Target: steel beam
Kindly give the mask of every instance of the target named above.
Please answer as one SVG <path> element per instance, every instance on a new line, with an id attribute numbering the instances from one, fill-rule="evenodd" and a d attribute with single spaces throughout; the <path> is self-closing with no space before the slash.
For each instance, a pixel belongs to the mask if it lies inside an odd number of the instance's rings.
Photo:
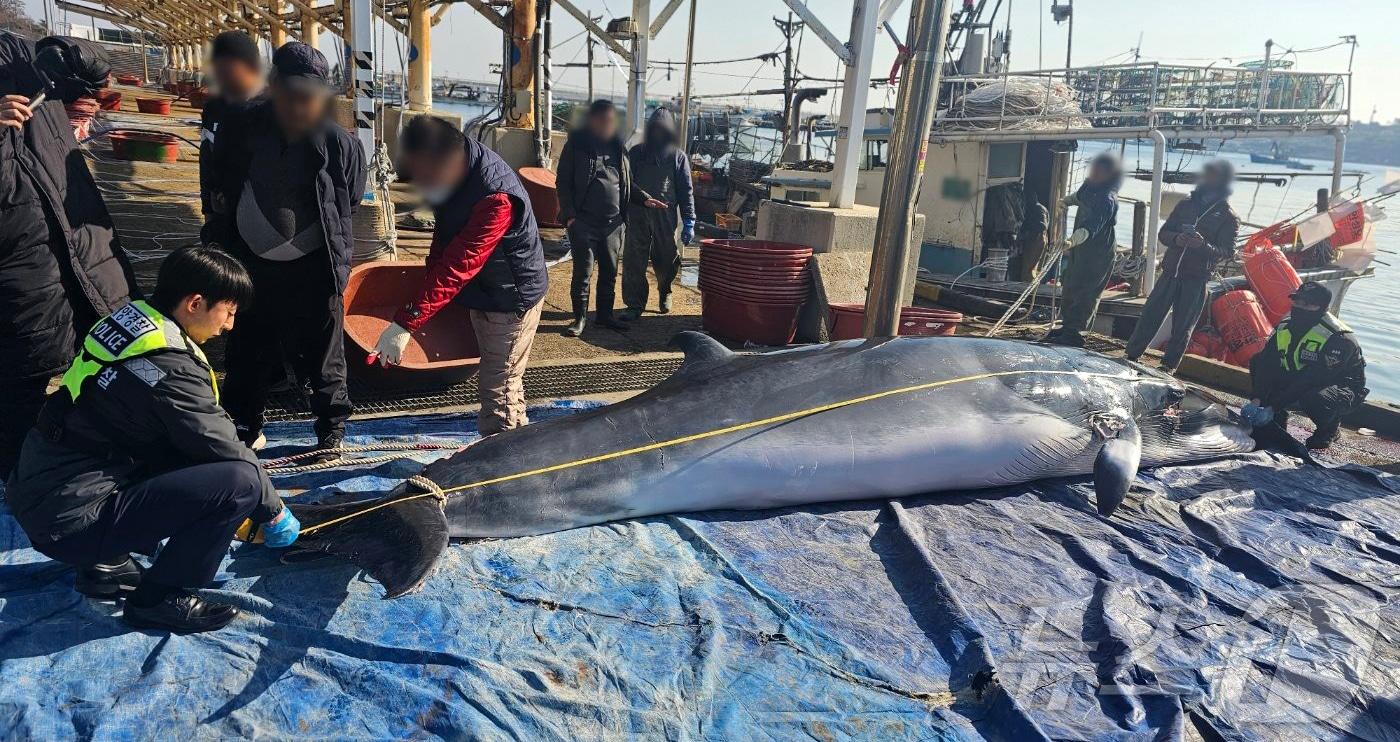
<path id="1" fill-rule="evenodd" d="M 855 206 L 857 177 L 864 148 L 866 112 L 874 52 L 878 29 L 878 13 L 877 0 L 856 0 L 856 6 L 853 10 L 851 32 L 853 61 L 846 66 L 835 145 L 835 165 L 832 178 L 831 207 L 845 209 Z"/>
<path id="2" fill-rule="evenodd" d="M 843 63 L 849 65 L 852 61 L 851 51 L 835 35 L 831 33 L 802 0 L 784 0 L 784 2 L 795 14 L 799 16 L 818 37 Z"/>
<path id="3" fill-rule="evenodd" d="M 671 17 L 680 6 L 683 0 L 669 0 L 666 4 L 653 20 L 649 29 L 649 35 L 651 39 L 655 39 L 659 34 Z"/>
<path id="4" fill-rule="evenodd" d="M 629 62 L 633 59 L 631 52 L 611 36 L 585 13 L 575 6 L 571 0 L 553 0 L 553 4 L 563 9 L 577 20 L 600 41 L 621 58 Z"/>

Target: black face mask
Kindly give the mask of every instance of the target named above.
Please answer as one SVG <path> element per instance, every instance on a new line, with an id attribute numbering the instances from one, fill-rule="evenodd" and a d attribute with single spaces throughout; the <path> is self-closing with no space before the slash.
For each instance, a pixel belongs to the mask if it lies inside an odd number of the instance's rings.
<path id="1" fill-rule="evenodd" d="M 1318 323 L 1322 318 L 1326 311 L 1325 309 L 1302 309 L 1295 306 L 1291 310 L 1290 317 L 1296 329 L 1310 328 Z"/>

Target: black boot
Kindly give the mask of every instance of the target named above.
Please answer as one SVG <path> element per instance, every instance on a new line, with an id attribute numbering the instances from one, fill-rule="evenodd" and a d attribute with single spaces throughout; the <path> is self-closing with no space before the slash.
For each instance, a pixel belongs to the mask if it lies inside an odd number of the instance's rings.
<path id="1" fill-rule="evenodd" d="M 79 569 L 75 581 L 75 589 L 86 597 L 102 600 L 113 600 L 137 589 L 145 569 L 129 557 L 124 560 L 110 564 L 99 564 Z"/>
<path id="2" fill-rule="evenodd" d="M 343 431 L 336 430 L 318 438 L 318 442 L 313 450 L 324 452 L 309 458 L 306 464 L 317 464 L 334 462 L 342 459 L 342 453 L 337 450 L 344 445 L 344 435 Z"/>
<path id="3" fill-rule="evenodd" d="M 595 324 L 604 328 L 620 331 L 626 331 L 630 328 L 626 323 L 621 321 L 610 312 L 605 313 L 597 312 L 595 319 Z"/>
<path id="4" fill-rule="evenodd" d="M 1334 423 L 1324 426 L 1318 426 L 1314 433 L 1305 441 L 1306 447 L 1311 450 L 1323 450 L 1331 447 L 1340 437 L 1339 424 Z"/>
<path id="5" fill-rule="evenodd" d="M 563 335 L 570 337 L 580 337 L 584 331 L 586 324 L 586 316 L 581 314 L 576 314 L 573 320 L 563 331 Z"/>
<path id="6" fill-rule="evenodd" d="M 671 310 L 671 297 L 670 293 L 661 293 L 658 298 L 659 304 L 658 313 L 663 314 L 668 314 Z"/>
<path id="7" fill-rule="evenodd" d="M 139 593 L 134 593 L 127 601 L 123 611 L 123 620 L 133 627 L 182 634 L 205 632 L 222 628 L 239 616 L 239 610 L 231 605 L 206 601 L 191 592 L 179 589 L 156 588 L 166 594 L 147 604 Z"/>
<path id="8" fill-rule="evenodd" d="M 643 309 L 629 307 L 623 310 L 616 315 L 616 319 L 621 322 L 630 322 L 639 318 L 643 312 Z"/>

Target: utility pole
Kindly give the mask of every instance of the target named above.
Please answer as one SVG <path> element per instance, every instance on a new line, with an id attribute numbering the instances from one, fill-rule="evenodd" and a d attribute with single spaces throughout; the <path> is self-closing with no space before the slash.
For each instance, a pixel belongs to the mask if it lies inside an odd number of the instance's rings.
<path id="1" fill-rule="evenodd" d="M 786 21 L 778 18 L 773 19 L 775 24 L 785 38 L 785 47 L 784 54 L 785 62 L 783 84 L 783 102 L 782 121 L 780 125 L 784 149 L 796 135 L 796 131 L 789 131 L 788 121 L 793 103 L 795 84 L 795 73 L 792 40 L 805 25 L 803 21 L 793 21 L 793 15 L 789 11 Z"/>
<path id="2" fill-rule="evenodd" d="M 594 75 L 594 47 L 596 43 L 595 36 L 591 33 L 585 33 L 586 42 L 587 64 L 587 82 L 588 100 L 590 104 L 595 100 Z M 590 14 L 589 19 L 596 23 L 602 20 L 603 15 L 594 16 Z"/>
<path id="3" fill-rule="evenodd" d="M 941 86 L 941 73 L 949 32 L 952 0 L 914 0 L 908 37 L 909 58 L 899 89 L 878 216 L 864 323 L 865 337 L 892 337 L 897 335 L 903 290 L 908 279 L 908 252 L 914 224 L 914 208 L 922 185 L 924 162 Z"/>
<path id="4" fill-rule="evenodd" d="M 689 156 L 689 120 L 695 33 L 697 0 L 690 0 L 685 66 L 680 116 L 679 134 L 680 146 L 685 153 Z"/>

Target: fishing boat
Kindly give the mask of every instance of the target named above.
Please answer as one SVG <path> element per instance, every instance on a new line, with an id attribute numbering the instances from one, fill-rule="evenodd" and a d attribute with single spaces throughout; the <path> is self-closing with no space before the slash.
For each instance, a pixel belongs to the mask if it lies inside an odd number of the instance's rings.
<path id="1" fill-rule="evenodd" d="M 1249 153 L 1251 163 L 1277 165 L 1300 170 L 1313 170 L 1315 166 L 1282 153 L 1278 142 L 1274 140 L 1270 153 Z"/>
<path id="2" fill-rule="evenodd" d="M 391 368 L 384 368 L 371 360 L 379 335 L 392 323 L 394 314 L 413 299 L 424 279 L 426 268 L 422 263 L 412 262 L 381 261 L 361 264 L 352 269 L 346 286 L 344 332 L 347 345 L 346 351 L 351 371 L 378 386 L 434 386 L 461 381 L 476 373 L 480 359 L 469 310 L 459 304 L 449 303 L 412 336 L 401 363 Z"/>

